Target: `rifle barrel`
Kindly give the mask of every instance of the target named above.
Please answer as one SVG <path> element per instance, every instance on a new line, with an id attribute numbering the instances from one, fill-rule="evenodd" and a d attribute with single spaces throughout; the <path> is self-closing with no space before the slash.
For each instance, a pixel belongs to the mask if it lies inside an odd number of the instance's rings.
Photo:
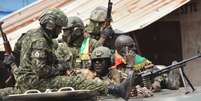
<path id="1" fill-rule="evenodd" d="M 179 68 L 175 66 L 179 66 L 186 63 L 190 61 L 198 58 L 201 57 L 201 55 L 197 55 L 190 58 L 186 59 L 184 59 L 184 60 L 174 64 L 170 65 L 165 68 L 164 67 L 164 71 L 166 69 L 172 68 L 173 69 Z"/>
<path id="2" fill-rule="evenodd" d="M 138 74 L 144 77 L 146 76 L 157 75 L 157 76 L 168 72 L 174 69 L 179 68 L 184 64 L 190 61 L 198 58 L 201 57 L 201 54 L 197 55 L 187 59 L 185 59 L 177 63 L 170 65 L 165 68 L 160 70 L 156 70 L 144 71 Z"/>
<path id="3" fill-rule="evenodd" d="M 112 4 L 111 0 L 109 0 L 108 3 L 107 16 L 106 20 L 111 21 L 111 16 L 112 8 L 113 2 Z"/>

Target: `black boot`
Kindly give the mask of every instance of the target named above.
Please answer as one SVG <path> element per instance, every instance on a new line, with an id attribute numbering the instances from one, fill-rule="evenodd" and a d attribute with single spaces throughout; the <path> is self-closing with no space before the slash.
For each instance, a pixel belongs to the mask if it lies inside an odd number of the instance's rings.
<path id="1" fill-rule="evenodd" d="M 129 71 L 128 76 L 128 78 L 127 78 L 121 83 L 117 85 L 109 85 L 108 88 L 108 93 L 118 97 L 122 97 L 123 99 L 127 101 L 129 98 L 129 94 L 132 87 L 133 84 L 134 86 L 134 75 L 133 71 Z"/>

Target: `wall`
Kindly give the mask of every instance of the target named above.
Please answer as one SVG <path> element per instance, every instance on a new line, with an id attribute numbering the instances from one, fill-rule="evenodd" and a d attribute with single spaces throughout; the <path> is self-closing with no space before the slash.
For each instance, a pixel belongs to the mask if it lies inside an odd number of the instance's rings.
<path id="1" fill-rule="evenodd" d="M 196 55 L 198 50 L 200 50 L 201 52 L 201 1 L 197 0 L 192 0 L 192 2 L 196 3 L 196 7 L 194 4 L 194 9 L 192 10 L 191 11 L 189 6 L 188 8 L 187 6 L 188 10 L 186 13 L 180 15 L 181 30 L 182 34 L 182 40 L 183 54 L 183 58 L 187 58 Z M 200 79 L 201 73 L 201 59 L 198 59 L 188 64 L 186 69 L 185 70 L 188 76 L 191 80 L 194 85 L 197 86 L 201 86 L 201 77 Z"/>
<path id="2" fill-rule="evenodd" d="M 181 32 L 182 42 L 182 53 L 183 59 L 189 58 L 197 54 L 198 49 L 199 50 L 201 51 L 201 1 L 197 0 L 191 0 L 191 2 L 182 7 L 176 11 L 161 19 L 161 21 L 180 21 Z M 201 59 L 197 59 L 197 60 L 190 62 L 189 62 L 185 68 L 185 71 L 190 80 L 192 81 L 193 85 L 197 86 L 201 86 L 201 77 L 200 79 L 201 73 Z"/>

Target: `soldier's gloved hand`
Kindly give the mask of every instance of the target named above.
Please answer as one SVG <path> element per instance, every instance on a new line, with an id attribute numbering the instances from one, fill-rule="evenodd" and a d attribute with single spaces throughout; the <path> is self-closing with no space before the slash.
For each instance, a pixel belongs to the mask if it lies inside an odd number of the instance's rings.
<path id="1" fill-rule="evenodd" d="M 108 27 L 104 29 L 101 33 L 101 37 L 107 38 L 111 39 L 113 36 L 114 32 L 112 28 L 110 27 Z"/>
<path id="2" fill-rule="evenodd" d="M 15 64 L 15 58 L 16 60 L 15 55 L 14 57 L 11 53 L 11 55 L 5 55 L 4 58 L 3 63 L 7 66 L 11 66 L 14 62 Z"/>
<path id="3" fill-rule="evenodd" d="M 138 85 L 136 86 L 137 92 L 137 97 L 140 97 L 141 98 L 153 96 L 153 92 L 147 88 L 146 87 L 142 87 Z"/>

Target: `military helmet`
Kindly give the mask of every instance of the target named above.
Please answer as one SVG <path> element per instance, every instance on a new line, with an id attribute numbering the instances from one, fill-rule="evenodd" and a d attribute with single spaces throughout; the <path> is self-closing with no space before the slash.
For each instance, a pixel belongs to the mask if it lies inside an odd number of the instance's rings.
<path id="1" fill-rule="evenodd" d="M 107 14 L 107 9 L 105 7 L 101 6 L 97 7 L 91 12 L 90 19 L 91 20 L 99 22 L 104 22 L 106 18 Z"/>
<path id="2" fill-rule="evenodd" d="M 109 48 L 102 46 L 95 48 L 92 53 L 91 56 L 92 61 L 93 59 L 104 58 L 110 58 L 112 54 L 111 55 L 111 50 Z"/>
<path id="3" fill-rule="evenodd" d="M 68 20 L 68 27 L 80 27 L 84 28 L 84 23 L 83 22 L 79 17 L 73 16 L 74 17 L 69 17 Z"/>
<path id="4" fill-rule="evenodd" d="M 68 29 L 76 27 L 83 28 L 84 30 L 84 24 L 82 20 L 83 19 L 78 18 L 80 17 L 74 16 L 70 16 L 72 17 L 68 17 L 68 24 L 62 29 Z"/>
<path id="5" fill-rule="evenodd" d="M 125 46 L 134 46 L 131 48 L 135 48 L 135 43 L 133 39 L 129 36 L 125 35 L 121 35 L 117 37 L 115 41 L 115 47 L 116 49 L 120 49 L 124 47 Z"/>
<path id="6" fill-rule="evenodd" d="M 46 23 L 51 24 L 53 25 L 51 26 L 57 26 L 55 25 L 63 27 L 67 25 L 67 16 L 60 10 L 55 8 L 53 9 L 48 9 L 43 12 L 39 19 L 41 25 L 48 24 Z"/>

